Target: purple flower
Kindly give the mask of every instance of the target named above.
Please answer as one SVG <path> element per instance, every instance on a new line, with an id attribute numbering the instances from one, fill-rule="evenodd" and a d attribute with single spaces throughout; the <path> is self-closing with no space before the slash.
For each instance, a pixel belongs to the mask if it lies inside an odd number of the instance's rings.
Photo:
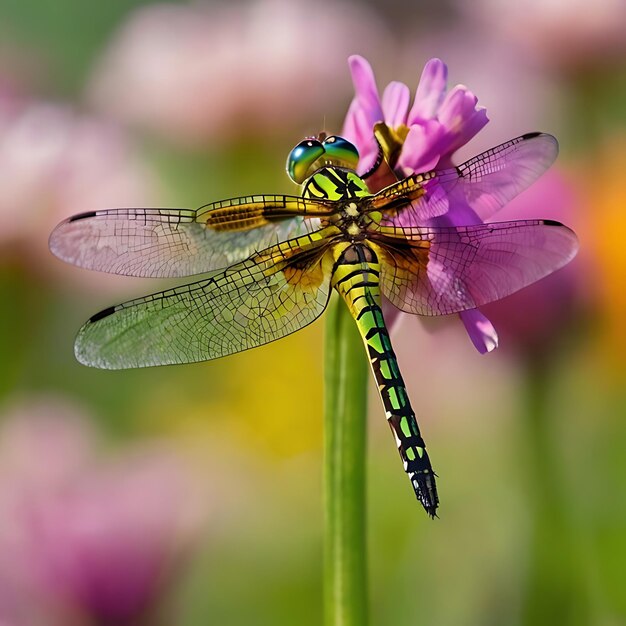
<path id="1" fill-rule="evenodd" d="M 342 135 L 355 144 L 360 154 L 358 173 L 362 174 L 373 168 L 380 149 L 374 135 L 374 125 L 382 121 L 394 144 L 400 147 L 400 152 L 392 166 L 397 175 L 404 176 L 449 165 L 454 152 L 473 138 L 488 122 L 486 109 L 477 105 L 477 97 L 463 85 L 458 85 L 447 93 L 447 66 L 439 59 L 433 58 L 425 65 L 411 107 L 409 87 L 399 82 L 392 82 L 385 89 L 381 100 L 371 66 L 364 58 L 355 55 L 348 58 L 356 94 L 347 113 Z M 483 354 L 498 346 L 497 332 L 487 318 L 478 309 L 459 313 L 473 345 Z M 450 197 L 450 208 L 446 214 L 429 220 L 423 226 L 455 226 L 475 224 L 483 222 L 470 207 Z M 377 179 L 370 191 L 375 192 L 391 181 L 387 178 Z M 388 315 L 390 324 L 395 320 L 396 314 Z"/>
<path id="2" fill-rule="evenodd" d="M 47 243 L 50 230 L 59 220 L 79 211 L 119 205 L 148 206 L 153 203 L 157 188 L 156 178 L 142 159 L 131 137 L 122 127 L 102 118 L 78 112 L 73 106 L 13 96 L 3 85 L 0 77 L 0 233 L 0 254 L 11 255 L 20 266 L 68 280 L 82 281 L 89 288 L 100 293 L 110 285 L 119 294 L 119 283 L 103 275 L 86 278 L 82 272 L 68 272 L 63 264 L 51 263 Z"/>
<path id="3" fill-rule="evenodd" d="M 447 66 L 439 59 L 431 59 L 425 66 L 417 88 L 413 104 L 410 108 L 410 90 L 404 83 L 392 82 L 385 88 L 381 102 L 371 66 L 364 58 L 355 55 L 348 58 L 356 94 L 351 104 L 344 124 L 343 135 L 357 146 L 360 154 L 359 173 L 364 173 L 373 165 L 378 154 L 378 147 L 373 134 L 374 125 L 378 122 L 384 122 L 404 145 L 396 166 L 405 176 L 415 172 L 427 171 L 448 160 L 451 154 L 475 136 L 488 122 L 485 108 L 477 105 L 477 97 L 464 86 L 458 85 L 446 94 L 447 76 Z"/>
<path id="4" fill-rule="evenodd" d="M 481 0 L 472 4 L 458 0 L 455 4 L 470 17 L 469 21 L 484 25 L 488 32 L 497 32 L 508 47 L 519 52 L 543 69 L 548 68 L 575 72 L 597 66 L 604 67 L 623 63 L 626 46 L 626 3 L 620 0 L 597 0 L 592 3 L 583 0 L 546 2 L 542 0 L 528 0 L 522 3 Z"/>
<path id="5" fill-rule="evenodd" d="M 328 104 L 328 93 L 342 93 L 344 81 L 335 60 L 344 57 L 357 45 L 372 45 L 362 42 L 381 42 L 380 25 L 375 15 L 364 6 L 323 0 L 317 3 L 314 12 L 308 0 L 251 0 L 244 11 L 239 3 L 189 2 L 184 3 L 164 2 L 146 4 L 130 14 L 114 36 L 97 64 L 88 88 L 88 97 L 98 110 L 184 146 L 203 148 L 236 139 L 250 140 L 250 135 L 273 136 L 283 129 L 321 123 L 316 116 Z M 314 54 L 308 50 L 308 33 L 323 33 L 325 45 L 314 45 Z"/>
<path id="6" fill-rule="evenodd" d="M 557 272 L 515 294 L 485 306 L 488 314 L 497 324 L 502 336 L 502 349 L 529 363 L 544 361 L 556 353 L 571 329 L 580 321 L 589 305 L 585 300 L 585 294 L 593 291 L 593 287 L 588 283 L 589 269 L 593 264 L 591 260 L 578 258 Z M 576 224 L 578 211 L 581 201 L 571 180 L 557 168 L 552 168 L 524 193 L 513 200 L 501 211 L 502 220 L 539 217 L 539 212 L 547 212 L 548 218 Z"/>
<path id="7" fill-rule="evenodd" d="M 113 461 L 100 459 L 96 452 L 95 434 L 79 413 L 52 398 L 43 403 L 29 404 L 4 417 L 0 434 L 0 546 L 0 618 L 22 624 L 46 624 L 52 626 L 82 626 L 89 624 L 112 626 L 146 626 L 155 624 L 173 588 L 196 538 L 202 515 L 192 500 L 188 478 L 177 457 L 164 449 L 134 451 Z"/>

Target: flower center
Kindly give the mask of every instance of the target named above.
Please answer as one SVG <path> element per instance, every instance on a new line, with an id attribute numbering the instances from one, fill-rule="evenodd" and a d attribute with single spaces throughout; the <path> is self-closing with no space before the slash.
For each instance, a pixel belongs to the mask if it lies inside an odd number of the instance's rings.
<path id="1" fill-rule="evenodd" d="M 379 122 L 374 125 L 374 134 L 383 152 L 385 158 L 392 170 L 396 167 L 403 145 L 409 132 L 409 127 L 403 124 L 395 128 L 391 128 L 383 122 Z"/>

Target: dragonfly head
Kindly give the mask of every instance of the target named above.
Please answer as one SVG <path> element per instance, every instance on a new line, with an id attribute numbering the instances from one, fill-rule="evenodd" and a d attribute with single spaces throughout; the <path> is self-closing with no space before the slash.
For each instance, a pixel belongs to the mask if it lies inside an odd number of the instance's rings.
<path id="1" fill-rule="evenodd" d="M 317 137 L 308 137 L 293 148 L 288 157 L 286 167 L 288 175 L 294 182 L 301 184 L 319 169 L 326 166 L 333 166 L 356 170 L 359 158 L 358 151 L 354 145 L 340 136 L 332 135 L 327 137 L 324 132 Z"/>

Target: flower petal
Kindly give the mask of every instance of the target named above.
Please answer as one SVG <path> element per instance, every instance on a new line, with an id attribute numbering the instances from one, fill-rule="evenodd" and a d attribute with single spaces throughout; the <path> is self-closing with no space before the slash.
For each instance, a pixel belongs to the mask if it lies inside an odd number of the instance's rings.
<path id="1" fill-rule="evenodd" d="M 354 98 L 350 106 L 344 122 L 342 136 L 355 145 L 359 153 L 359 165 L 357 169 L 358 173 L 362 174 L 368 171 L 374 164 L 378 155 L 378 145 L 372 131 L 372 127 L 369 123 L 366 115 L 362 109 L 358 100 Z"/>
<path id="2" fill-rule="evenodd" d="M 345 138 L 356 146 L 360 155 L 371 144 L 373 137 L 372 131 L 363 120 L 363 113 L 357 98 L 353 98 L 345 118 L 341 136 Z"/>
<path id="3" fill-rule="evenodd" d="M 441 155 L 441 149 L 447 145 L 443 142 L 446 135 L 445 129 L 437 120 L 425 120 L 417 124 L 412 125 L 405 140 L 398 163 L 406 175 L 417 172 L 426 172 L 433 168 L 437 163 Z"/>
<path id="4" fill-rule="evenodd" d="M 402 125 L 406 124 L 407 115 L 410 98 L 410 91 L 407 85 L 400 82 L 394 81 L 387 86 L 384 91 L 382 101 L 382 107 L 385 123 L 391 128 L 397 128 Z"/>
<path id="5" fill-rule="evenodd" d="M 384 117 L 373 71 L 368 62 L 362 57 L 358 55 L 351 55 L 348 60 L 356 97 L 362 110 L 365 114 L 371 131 L 375 122 L 384 121 Z"/>
<path id="6" fill-rule="evenodd" d="M 439 110 L 438 119 L 447 129 L 447 146 L 444 154 L 450 154 L 472 139 L 488 122 L 486 111 L 484 107 L 477 106 L 477 97 L 463 85 L 457 85 L 447 95 Z"/>
<path id="7" fill-rule="evenodd" d="M 479 224 L 483 223 L 483 221 L 472 208 L 468 203 L 463 190 L 457 186 L 451 189 L 447 189 L 445 193 L 448 205 L 448 210 L 440 215 L 428 219 L 423 225 L 433 227 L 446 227 L 467 226 Z M 432 189 L 429 193 L 434 194 L 436 190 Z"/>
<path id="8" fill-rule="evenodd" d="M 498 347 L 498 337 L 497 332 L 489 320 L 477 309 L 471 309 L 460 313 L 459 315 L 474 346 L 482 355 L 492 351 Z"/>
<path id="9" fill-rule="evenodd" d="M 423 70 L 416 92 L 414 104 L 409 113 L 407 121 L 408 125 L 413 124 L 420 120 L 431 119 L 435 118 L 438 110 L 444 98 L 447 80 L 447 65 L 437 58 L 433 58 L 427 62 Z"/>

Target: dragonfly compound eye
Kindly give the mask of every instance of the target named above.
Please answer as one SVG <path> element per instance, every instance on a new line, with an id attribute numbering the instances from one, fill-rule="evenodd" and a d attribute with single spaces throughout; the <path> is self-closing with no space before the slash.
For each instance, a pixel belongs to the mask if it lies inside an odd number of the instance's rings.
<path id="1" fill-rule="evenodd" d="M 290 178 L 295 182 L 299 184 L 303 183 L 313 172 L 312 167 L 318 159 L 324 155 L 325 149 L 321 142 L 314 138 L 307 138 L 293 148 L 288 157 L 286 165 L 287 172 Z"/>
<path id="2" fill-rule="evenodd" d="M 334 166 L 348 168 L 346 169 L 356 170 L 359 159 L 359 154 L 357 148 L 349 141 L 342 137 L 333 135 L 326 138 L 323 143 L 325 149 L 328 162 Z"/>

